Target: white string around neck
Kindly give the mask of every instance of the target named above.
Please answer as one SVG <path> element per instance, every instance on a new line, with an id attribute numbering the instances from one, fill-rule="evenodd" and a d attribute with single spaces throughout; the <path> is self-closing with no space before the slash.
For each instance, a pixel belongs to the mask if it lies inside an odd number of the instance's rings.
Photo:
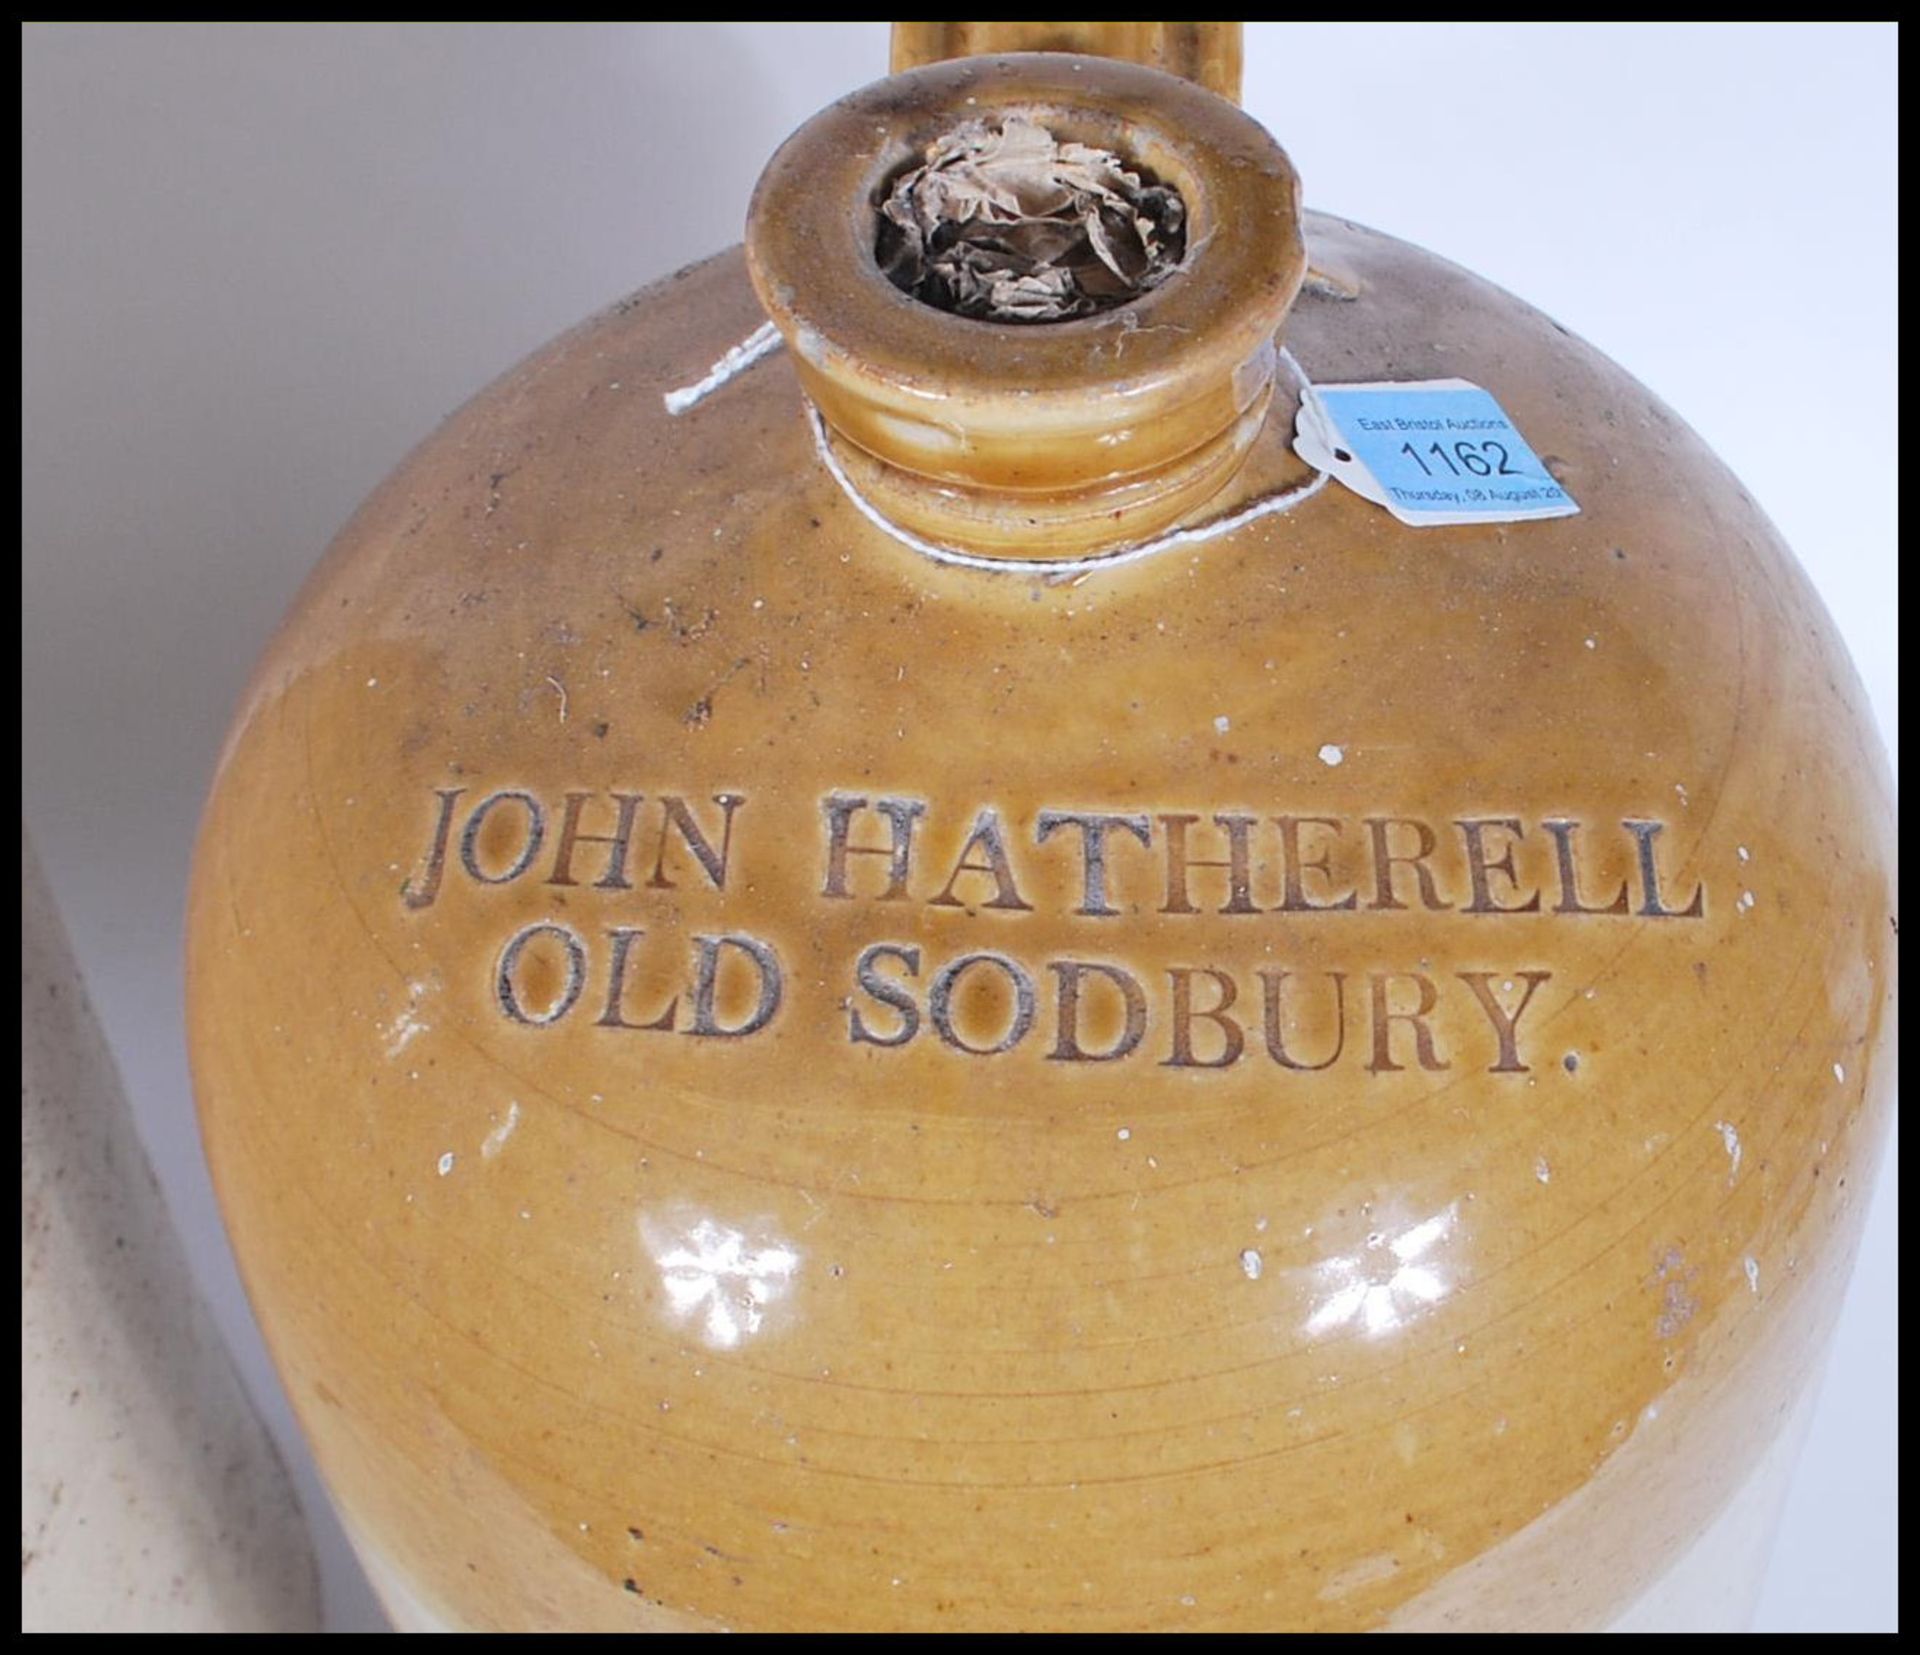
<path id="1" fill-rule="evenodd" d="M 1268 492 L 1228 512 L 1198 524 L 1176 528 L 1149 539 L 1077 558 L 1059 559 L 1023 559 L 986 556 L 927 540 L 886 517 L 855 485 L 833 453 L 823 417 L 809 399 L 805 409 L 818 458 L 852 504 L 874 526 L 908 549 L 942 564 L 987 572 L 1056 578 L 1085 575 L 1134 563 L 1178 547 L 1202 544 L 1265 517 L 1282 515 L 1316 495 L 1331 479 L 1331 474 L 1318 469 L 1308 482 Z M 680 417 L 782 346 L 782 337 L 768 321 L 724 354 L 699 382 L 664 393 L 663 400 L 668 414 Z M 1278 354 L 1293 375 L 1303 396 L 1311 391 L 1311 382 L 1293 354 L 1283 346 Z"/>

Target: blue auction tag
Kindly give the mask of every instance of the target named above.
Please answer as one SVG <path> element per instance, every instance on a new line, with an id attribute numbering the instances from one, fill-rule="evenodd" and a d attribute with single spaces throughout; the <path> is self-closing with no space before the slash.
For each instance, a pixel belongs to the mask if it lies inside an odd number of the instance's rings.
<path id="1" fill-rule="evenodd" d="M 1296 449 L 1361 495 L 1387 507 L 1399 520 L 1416 526 L 1449 523 L 1505 522 L 1573 515 L 1579 510 L 1488 391 L 1463 380 L 1313 386 L 1303 406 Z"/>

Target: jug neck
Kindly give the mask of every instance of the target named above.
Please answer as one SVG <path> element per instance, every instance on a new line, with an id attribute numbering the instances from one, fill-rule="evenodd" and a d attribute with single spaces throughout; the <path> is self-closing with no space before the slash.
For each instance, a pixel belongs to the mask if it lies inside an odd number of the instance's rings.
<path id="1" fill-rule="evenodd" d="M 780 331 L 842 473 L 884 520 L 934 543 L 988 558 L 1068 560 L 1136 544 L 1179 522 L 1230 482 L 1259 432 L 1273 394 L 1279 330 L 1306 270 L 1297 178 L 1283 151 L 1256 121 L 1198 85 L 1135 64 L 1052 52 L 942 62 L 877 83 L 817 115 L 774 155 L 753 196 L 745 248 L 758 297 Z M 900 289 L 881 268 L 876 252 L 880 205 L 890 185 L 963 123 L 1013 119 L 1039 124 L 1059 142 L 1102 149 L 1177 191 L 1185 207 L 1185 250 L 1171 275 L 1123 305 L 1063 321 L 1015 322 L 953 314 Z"/>

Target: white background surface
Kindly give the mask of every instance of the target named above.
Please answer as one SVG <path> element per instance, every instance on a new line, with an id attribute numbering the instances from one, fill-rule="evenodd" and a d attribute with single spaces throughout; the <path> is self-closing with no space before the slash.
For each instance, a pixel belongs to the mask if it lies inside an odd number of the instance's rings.
<path id="1" fill-rule="evenodd" d="M 479 386 L 554 333 L 657 276 L 737 240 L 752 180 L 778 141 L 822 104 L 886 71 L 884 24 L 622 25 L 557 26 L 30 26 L 24 36 L 24 807 L 194 1266 L 315 1507 L 312 1478 L 237 1285 L 198 1150 L 180 1030 L 179 929 L 183 884 L 200 796 L 249 666 L 335 527 L 410 447 Z M 1738 473 L 1798 551 L 1853 650 L 1889 745 L 1895 740 L 1895 47 L 1893 26 L 1449 26 L 1249 24 L 1246 106 L 1281 138 L 1305 178 L 1308 202 L 1437 250 L 1527 298 L 1622 362 L 1700 431 Z M 1892 1630 L 1896 1623 L 1896 1168 L 1890 1155 L 1760 1615 L 1773 1630 Z M 330 1521 L 319 1516 L 334 1627 L 379 1624 Z"/>

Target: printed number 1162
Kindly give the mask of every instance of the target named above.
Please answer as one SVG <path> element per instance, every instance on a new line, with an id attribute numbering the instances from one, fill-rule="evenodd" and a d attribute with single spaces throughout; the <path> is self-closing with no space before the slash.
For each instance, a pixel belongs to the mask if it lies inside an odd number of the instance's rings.
<path id="1" fill-rule="evenodd" d="M 1420 467 L 1423 474 L 1430 477 L 1442 474 L 1439 468 L 1454 476 L 1521 476 L 1525 474 L 1511 467 L 1508 451 L 1502 443 L 1490 440 L 1477 442 L 1462 440 L 1452 444 L 1450 449 L 1437 442 L 1432 443 L 1423 451 L 1417 450 L 1411 442 L 1403 443 L 1400 451 Z M 1437 464 L 1428 464 L 1429 455 Z"/>

